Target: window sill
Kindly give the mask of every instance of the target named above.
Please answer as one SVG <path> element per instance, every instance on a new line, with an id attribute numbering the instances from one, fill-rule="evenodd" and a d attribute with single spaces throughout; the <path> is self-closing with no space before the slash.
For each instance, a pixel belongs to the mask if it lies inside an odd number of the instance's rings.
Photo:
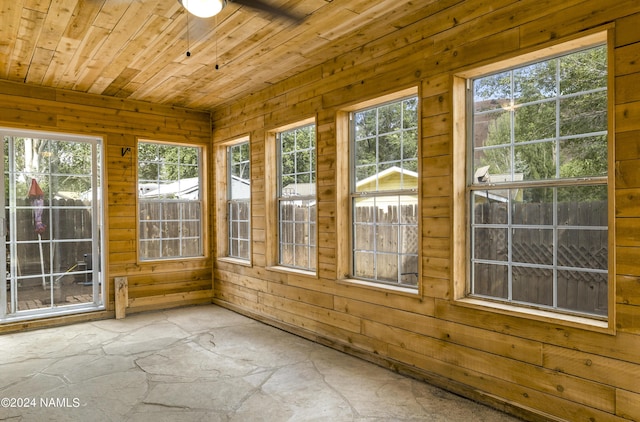
<path id="1" fill-rule="evenodd" d="M 238 258 L 228 257 L 218 257 L 216 261 L 230 264 L 239 265 L 247 267 L 251 267 L 252 265 L 251 261 Z"/>
<path id="2" fill-rule="evenodd" d="M 269 266 L 265 269 L 272 271 L 290 274 L 295 274 L 312 278 L 318 278 L 317 272 L 307 270 L 279 265 Z"/>
<path id="3" fill-rule="evenodd" d="M 607 334 L 614 334 L 613 325 L 606 320 L 603 320 L 582 316 L 558 313 L 544 310 L 514 305 L 475 298 L 467 297 L 455 301 L 456 304 L 467 307 L 485 311 L 495 312 L 500 314 L 522 318 L 526 318 L 539 321 L 594 331 Z"/>
<path id="4" fill-rule="evenodd" d="M 348 278 L 338 280 L 339 283 L 350 286 L 357 286 L 371 289 L 381 291 L 387 293 L 398 293 L 396 294 L 412 297 L 420 297 L 420 293 L 418 287 L 412 288 L 387 284 L 379 283 L 368 281 L 356 279 Z"/>

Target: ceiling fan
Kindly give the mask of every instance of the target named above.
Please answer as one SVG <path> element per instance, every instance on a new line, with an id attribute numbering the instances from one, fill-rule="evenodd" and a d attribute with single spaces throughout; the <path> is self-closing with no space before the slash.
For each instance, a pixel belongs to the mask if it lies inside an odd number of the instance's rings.
<path id="1" fill-rule="evenodd" d="M 177 0 L 187 11 L 196 16 L 202 18 L 208 18 L 220 13 L 230 0 Z M 259 10 L 278 17 L 282 17 L 294 21 L 302 20 L 300 16 L 291 13 L 283 9 L 272 6 L 261 0 L 233 0 L 232 2 L 251 8 Z"/>

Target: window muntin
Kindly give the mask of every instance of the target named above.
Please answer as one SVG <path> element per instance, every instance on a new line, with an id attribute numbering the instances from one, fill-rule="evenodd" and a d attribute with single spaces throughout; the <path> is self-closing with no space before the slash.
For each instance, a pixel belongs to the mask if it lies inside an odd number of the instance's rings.
<path id="1" fill-rule="evenodd" d="M 603 316 L 607 316 L 608 244 L 607 184 L 608 154 L 607 46 L 597 46 L 472 80 L 470 94 L 471 114 L 471 168 L 469 184 L 471 211 L 471 274 L 470 293 L 475 296 L 566 312 Z"/>
<path id="2" fill-rule="evenodd" d="M 138 145 L 139 226 L 139 255 L 141 260 L 152 260 L 203 256 L 202 237 L 202 203 L 200 190 L 201 180 L 201 148 L 197 147 L 141 141 Z"/>
<path id="3" fill-rule="evenodd" d="M 251 188 L 251 174 L 249 150 L 249 142 L 245 142 L 227 147 L 227 161 L 228 165 L 227 184 L 227 207 L 228 229 L 228 256 L 245 260 L 250 260 L 250 210 Z"/>
<path id="4" fill-rule="evenodd" d="M 277 133 L 278 153 L 278 224 L 279 254 L 278 259 L 279 265 L 311 271 L 315 271 L 316 267 L 316 179 L 315 152 L 316 144 L 314 124 Z"/>
<path id="5" fill-rule="evenodd" d="M 418 138 L 418 101 L 416 96 L 406 98 L 351 113 L 351 144 L 352 148 L 351 167 L 352 262 L 352 276 L 358 279 L 413 288 L 418 286 Z"/>

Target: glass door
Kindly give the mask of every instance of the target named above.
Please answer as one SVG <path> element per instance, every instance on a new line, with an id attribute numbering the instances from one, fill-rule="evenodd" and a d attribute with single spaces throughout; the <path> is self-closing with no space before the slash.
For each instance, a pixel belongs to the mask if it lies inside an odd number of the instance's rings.
<path id="1" fill-rule="evenodd" d="M 6 270 L 0 272 L 5 288 L 0 288 L 0 320 L 25 319 L 71 313 L 103 308 L 104 287 L 102 281 L 101 243 L 102 215 L 100 181 L 101 177 L 101 139 L 93 137 L 81 137 L 0 129 L 4 159 L 1 163 L 4 192 L 0 200 L 4 213 L 4 220 L 0 226 L 0 234 L 5 240 L 5 253 L 0 255 L 0 263 Z"/>

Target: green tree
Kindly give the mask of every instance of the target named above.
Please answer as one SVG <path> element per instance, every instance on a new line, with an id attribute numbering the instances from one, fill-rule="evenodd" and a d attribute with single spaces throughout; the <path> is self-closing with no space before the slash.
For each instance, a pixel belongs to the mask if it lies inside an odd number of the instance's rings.
<path id="1" fill-rule="evenodd" d="M 607 175 L 607 66 L 606 47 L 600 46 L 476 80 L 474 84 L 474 144 L 476 148 L 475 159 L 476 168 L 489 165 L 491 174 L 521 174 L 524 180 L 537 180 Z M 534 201 L 551 199 L 536 197 L 540 194 L 551 195 L 552 190 L 532 189 L 526 199 Z M 602 189 L 586 190 L 581 191 L 582 199 L 599 199 Z"/>
<path id="2" fill-rule="evenodd" d="M 354 113 L 355 141 L 354 157 L 356 170 L 356 180 L 359 181 L 394 166 L 408 170 L 417 171 L 418 131 L 418 115 L 417 110 L 418 102 L 416 97 L 414 97 Z"/>
<path id="3" fill-rule="evenodd" d="M 281 182 L 282 188 L 292 185 L 303 183 L 315 183 L 315 124 L 302 127 L 280 133 Z"/>

